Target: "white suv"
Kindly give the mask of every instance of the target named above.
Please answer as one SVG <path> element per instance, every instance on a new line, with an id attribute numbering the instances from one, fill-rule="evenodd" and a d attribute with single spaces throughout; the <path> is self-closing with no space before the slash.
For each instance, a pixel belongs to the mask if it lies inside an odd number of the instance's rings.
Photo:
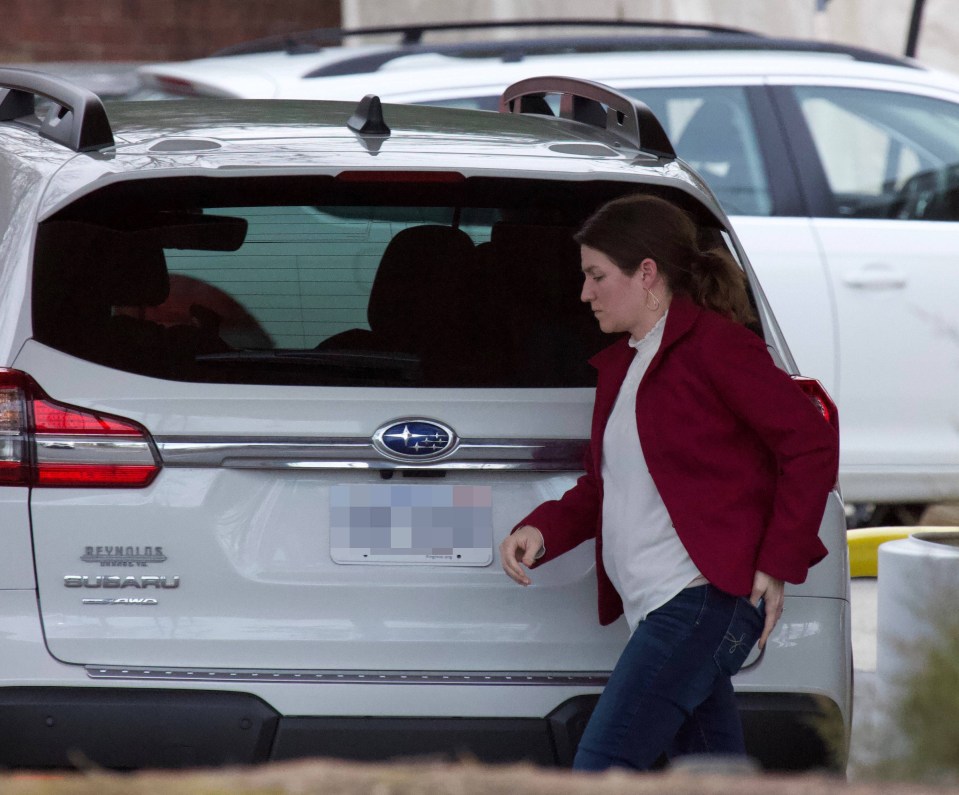
<path id="1" fill-rule="evenodd" d="M 847 502 L 880 506 L 858 511 L 855 521 L 914 524 L 925 503 L 959 499 L 959 328 L 955 312 L 959 302 L 959 79 L 898 59 L 858 49 L 722 31 L 603 39 L 534 40 L 356 50 L 351 66 L 348 47 L 240 54 L 143 68 L 144 82 L 198 95 L 342 99 L 373 90 L 385 100 L 495 109 L 499 94 L 510 83 L 537 74 L 565 74 L 600 81 L 642 100 L 657 113 L 681 157 L 699 171 L 732 217 L 801 369 L 824 382 L 844 415 L 840 475 Z"/>
<path id="2" fill-rule="evenodd" d="M 798 371 L 728 220 L 695 173 L 676 160 L 657 120 L 642 106 L 581 81 L 539 80 L 519 91 L 534 101 L 557 92 L 574 101 L 580 120 L 430 107 L 323 102 L 119 103 L 109 106 L 68 82 L 26 71 L 0 70 L 0 495 L 4 547 L 0 562 L 0 766 L 57 767 L 81 758 L 108 768 L 243 763 L 317 755 L 377 758 L 436 752 L 569 765 L 580 731 L 628 635 L 623 621 L 604 629 L 596 622 L 594 552 L 585 545 L 543 568 L 533 589 L 516 589 L 495 560 L 497 545 L 519 517 L 575 482 L 588 436 L 594 380 L 586 358 L 606 343 L 578 296 L 581 277 L 572 231 L 597 205 L 637 190 L 670 197 L 696 216 L 705 238 L 728 247 L 744 266 L 769 354 L 790 373 Z M 803 585 L 788 588 L 786 614 L 767 646 L 735 678 L 751 753 L 772 769 L 842 763 L 808 720 L 822 714 L 849 730 L 852 673 L 844 509 L 837 490 L 827 502 L 820 534 L 831 553 Z M 799 381 L 835 423 L 829 399 L 814 380 Z"/>

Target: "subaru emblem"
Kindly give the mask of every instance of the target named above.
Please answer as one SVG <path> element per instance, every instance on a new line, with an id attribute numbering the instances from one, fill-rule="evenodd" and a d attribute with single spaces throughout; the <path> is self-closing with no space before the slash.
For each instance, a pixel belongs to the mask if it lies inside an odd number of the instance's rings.
<path id="1" fill-rule="evenodd" d="M 422 419 L 402 419 L 394 422 L 376 431 L 372 438 L 374 447 L 385 456 L 399 460 L 415 460 L 424 461 L 436 459 L 452 452 L 458 440 L 452 429 L 434 421 Z"/>

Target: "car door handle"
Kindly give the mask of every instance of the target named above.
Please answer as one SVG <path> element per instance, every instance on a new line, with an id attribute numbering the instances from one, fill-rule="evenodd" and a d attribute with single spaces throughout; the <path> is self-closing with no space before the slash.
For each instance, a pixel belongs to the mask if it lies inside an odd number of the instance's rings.
<path id="1" fill-rule="evenodd" d="M 871 264 L 845 274 L 842 278 L 843 283 L 850 287 L 862 289 L 903 289 L 907 283 L 907 278 L 903 272 L 881 264 Z"/>

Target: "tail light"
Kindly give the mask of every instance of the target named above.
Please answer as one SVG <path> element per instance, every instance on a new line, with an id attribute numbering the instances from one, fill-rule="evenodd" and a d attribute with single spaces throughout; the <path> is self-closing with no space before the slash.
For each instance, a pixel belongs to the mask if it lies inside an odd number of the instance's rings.
<path id="1" fill-rule="evenodd" d="M 821 383 L 817 379 L 793 375 L 793 379 L 804 393 L 808 396 L 823 416 L 838 433 L 839 429 L 838 412 L 835 404 Z"/>
<path id="2" fill-rule="evenodd" d="M 151 79 L 158 88 L 172 94 L 187 97 L 199 97 L 203 95 L 192 82 L 186 79 L 167 75 L 154 75 Z"/>
<path id="3" fill-rule="evenodd" d="M 19 371 L 0 368 L 0 486 L 67 487 L 146 487 L 161 469 L 149 433 L 140 425 L 132 421 L 62 404 L 50 399 L 29 375 Z"/>

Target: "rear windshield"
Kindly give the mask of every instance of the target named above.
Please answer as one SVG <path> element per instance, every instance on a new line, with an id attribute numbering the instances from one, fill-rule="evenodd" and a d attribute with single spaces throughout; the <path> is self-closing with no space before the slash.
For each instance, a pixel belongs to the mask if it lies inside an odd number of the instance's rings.
<path id="1" fill-rule="evenodd" d="M 121 370 L 180 381 L 347 386 L 538 387 L 591 386 L 595 374 L 586 359 L 613 340 L 601 334 L 587 307 L 579 301 L 582 278 L 574 230 L 593 209 L 624 190 L 622 185 L 583 184 L 573 193 L 530 181 L 397 178 L 379 184 L 372 178 L 289 180 L 175 180 L 102 189 L 41 225 L 37 241 L 33 312 L 36 339 L 82 359 Z"/>

